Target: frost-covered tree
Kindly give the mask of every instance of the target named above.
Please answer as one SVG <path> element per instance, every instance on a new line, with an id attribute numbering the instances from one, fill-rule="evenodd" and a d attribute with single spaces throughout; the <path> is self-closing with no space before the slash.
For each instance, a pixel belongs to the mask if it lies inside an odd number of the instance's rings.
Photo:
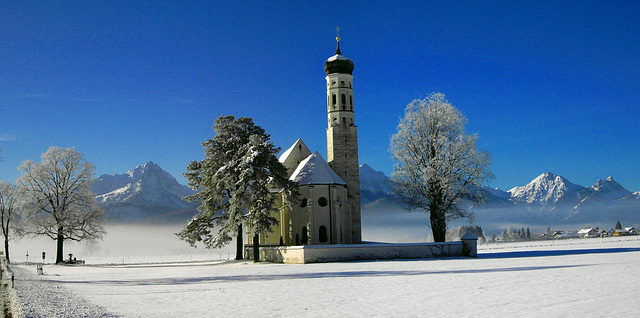
<path id="1" fill-rule="evenodd" d="M 243 259 L 243 224 L 255 236 L 262 233 L 271 232 L 271 226 L 277 224 L 278 220 L 270 215 L 273 211 L 277 211 L 276 196 L 271 190 L 278 189 L 290 195 L 294 189 L 287 177 L 286 169 L 278 160 L 276 156 L 280 149 L 275 147 L 263 128 L 254 124 L 253 119 L 241 117 L 237 119 L 233 116 L 221 116 L 215 120 L 213 127 L 216 135 L 203 143 L 205 158 L 200 161 L 192 161 L 187 167 L 187 171 L 184 175 L 190 187 L 198 192 L 185 198 L 188 202 L 199 202 L 198 212 L 177 235 L 194 247 L 197 242 L 202 242 L 206 248 L 218 248 L 230 243 L 234 234 L 237 239 L 236 259 Z"/>
<path id="2" fill-rule="evenodd" d="M 434 240 L 439 243 L 445 240 L 448 219 L 470 218 L 474 215 L 461 207 L 460 203 L 464 200 L 480 203 L 483 199 L 481 192 L 477 191 L 477 186 L 492 177 L 489 167 L 491 163 L 489 154 L 476 148 L 477 135 L 470 135 L 465 132 L 466 118 L 446 100 L 442 93 L 433 93 L 428 98 L 415 100 L 406 107 L 405 114 L 398 126 L 398 132 L 391 139 L 391 150 L 397 162 L 392 177 L 394 190 L 409 209 L 420 209 L 429 214 Z"/>
<path id="3" fill-rule="evenodd" d="M 9 244 L 10 231 L 13 232 L 13 225 L 16 218 L 18 207 L 18 196 L 17 187 L 5 181 L 0 181 L 0 225 L 3 237 L 4 237 L 4 250 L 7 263 L 10 263 Z"/>
<path id="4" fill-rule="evenodd" d="M 63 262 L 64 240 L 81 241 L 93 241 L 102 238 L 105 232 L 103 226 L 104 214 L 97 204 L 91 185 L 95 168 L 93 164 L 86 161 L 81 153 L 72 148 L 63 148 L 52 146 L 41 156 L 41 162 L 37 163 L 31 160 L 24 161 L 19 167 L 22 176 L 16 181 L 21 196 L 22 216 L 21 224 L 25 234 L 38 236 L 43 235 L 57 241 L 56 263 Z"/>

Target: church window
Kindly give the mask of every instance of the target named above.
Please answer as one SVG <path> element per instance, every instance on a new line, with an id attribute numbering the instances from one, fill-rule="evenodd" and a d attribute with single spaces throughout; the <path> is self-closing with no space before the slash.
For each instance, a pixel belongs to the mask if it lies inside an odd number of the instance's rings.
<path id="1" fill-rule="evenodd" d="M 350 105 L 353 106 L 353 97 L 354 96 L 350 95 Z M 353 108 L 352 109 L 353 111 Z"/>
<path id="2" fill-rule="evenodd" d="M 347 95 L 343 94 L 341 96 L 341 101 L 342 105 L 346 105 L 346 96 Z"/>
<path id="3" fill-rule="evenodd" d="M 307 198 L 303 198 L 300 203 L 300 207 L 304 208 L 305 207 L 306 207 L 308 202 Z"/>
<path id="4" fill-rule="evenodd" d="M 345 85 L 345 81 L 341 81 L 341 86 L 344 86 Z"/>
<path id="5" fill-rule="evenodd" d="M 320 197 L 318 200 L 318 202 L 319 206 L 323 207 L 327 206 L 328 202 L 326 198 L 324 197 Z"/>
<path id="6" fill-rule="evenodd" d="M 333 94 L 332 97 L 332 104 L 335 106 L 337 102 L 337 99 L 336 94 Z"/>
<path id="7" fill-rule="evenodd" d="M 319 228 L 319 241 L 322 243 L 326 243 L 328 240 L 327 230 L 326 226 L 322 225 Z"/>
<path id="8" fill-rule="evenodd" d="M 300 241 L 301 244 L 307 244 L 308 242 L 308 235 L 307 228 L 308 227 L 304 226 L 302 228 L 302 237 Z"/>

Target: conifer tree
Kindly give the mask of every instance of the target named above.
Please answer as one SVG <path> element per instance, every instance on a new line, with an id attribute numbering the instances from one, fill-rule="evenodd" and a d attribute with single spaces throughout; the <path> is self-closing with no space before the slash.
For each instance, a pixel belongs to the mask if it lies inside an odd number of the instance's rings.
<path id="1" fill-rule="evenodd" d="M 251 118 L 228 116 L 223 115 L 216 119 L 213 128 L 215 132 L 214 137 L 203 142 L 205 157 L 202 161 L 192 161 L 187 167 L 187 171 L 184 175 L 190 187 L 198 192 L 185 198 L 187 201 L 199 203 L 198 212 L 177 235 L 194 247 L 197 242 L 202 242 L 206 248 L 218 248 L 230 243 L 234 234 L 237 238 L 236 259 L 243 259 L 243 225 L 253 237 L 271 231 L 271 226 L 277 224 L 278 220 L 270 215 L 276 208 L 276 195 L 269 190 L 275 188 L 280 189 L 290 198 L 293 194 L 293 187 L 287 176 L 286 169 L 278 160 L 276 156 L 280 149 L 275 147 L 263 128 L 254 124 Z"/>
<path id="2" fill-rule="evenodd" d="M 622 229 L 622 226 L 619 220 L 618 220 L 615 226 L 615 229 Z"/>

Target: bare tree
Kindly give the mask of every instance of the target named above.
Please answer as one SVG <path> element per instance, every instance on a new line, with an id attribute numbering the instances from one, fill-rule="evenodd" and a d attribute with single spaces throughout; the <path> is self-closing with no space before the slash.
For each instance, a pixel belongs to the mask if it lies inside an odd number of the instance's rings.
<path id="1" fill-rule="evenodd" d="M 4 250 L 7 263 L 10 263 L 9 248 L 9 241 L 10 231 L 13 231 L 13 224 L 18 208 L 18 198 L 17 187 L 5 181 L 0 181 L 0 219 L 1 223 L 0 225 L 4 240 Z"/>
<path id="2" fill-rule="evenodd" d="M 80 241 L 101 239 L 105 232 L 102 224 L 104 220 L 104 214 L 97 204 L 94 193 L 90 190 L 95 168 L 92 164 L 86 161 L 81 153 L 72 148 L 63 148 L 52 146 L 42 155 L 40 164 L 29 160 L 23 162 L 19 168 L 22 174 L 17 183 L 24 201 L 23 216 L 25 235 L 43 235 L 57 241 L 56 263 L 63 262 L 63 246 L 65 240 Z"/>
<path id="3" fill-rule="evenodd" d="M 405 114 L 398 126 L 398 132 L 391 139 L 391 150 L 397 162 L 392 177 L 395 192 L 410 209 L 421 209 L 430 214 L 430 222 L 435 242 L 445 242 L 447 220 L 459 218 L 472 218 L 473 214 L 463 209 L 460 204 L 464 199 L 476 202 L 482 201 L 483 197 L 477 186 L 493 176 L 489 169 L 491 162 L 489 153 L 476 150 L 477 135 L 469 135 L 465 132 L 466 118 L 446 100 L 444 94 L 434 93 L 427 98 L 415 100 L 406 107 Z"/>

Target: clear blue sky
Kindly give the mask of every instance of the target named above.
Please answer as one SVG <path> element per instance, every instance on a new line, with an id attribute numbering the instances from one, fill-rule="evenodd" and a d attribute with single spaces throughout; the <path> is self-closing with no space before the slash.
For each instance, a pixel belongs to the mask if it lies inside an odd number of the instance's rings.
<path id="1" fill-rule="evenodd" d="M 525 184 L 548 170 L 586 187 L 610 175 L 631 191 L 640 191 L 640 1 L 418 1 L 414 2 L 364 1 L 148 1 L 1 1 L 0 6 L 0 126 L 0 179 L 13 181 L 20 175 L 16 168 L 24 159 L 36 159 L 51 146 L 74 147 L 96 165 L 97 175 L 121 173 L 152 160 L 179 179 L 189 161 L 203 159 L 202 141 L 213 136 L 212 121 L 222 114 L 251 117 L 269 133 L 277 146 L 286 149 L 299 137 L 326 157 L 326 129 L 324 61 L 335 52 L 335 27 L 341 27 L 341 52 L 354 61 L 354 98 L 359 137 L 360 161 L 388 174 L 394 169 L 388 143 L 408 102 L 440 91 L 469 118 L 468 132 L 480 134 L 479 147 L 491 152 L 496 179 L 490 185 L 504 189 Z"/>

